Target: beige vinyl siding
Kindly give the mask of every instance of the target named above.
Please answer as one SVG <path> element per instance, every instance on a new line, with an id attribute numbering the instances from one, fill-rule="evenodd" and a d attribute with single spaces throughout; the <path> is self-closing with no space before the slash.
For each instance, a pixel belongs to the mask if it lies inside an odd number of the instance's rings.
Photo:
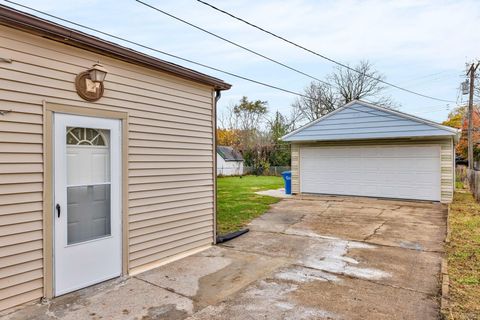
<path id="1" fill-rule="evenodd" d="M 453 138 L 451 139 L 446 139 L 438 143 L 441 145 L 441 202 L 445 203 L 449 203 L 453 201 L 453 197 L 455 185 L 455 152 Z"/>
<path id="2" fill-rule="evenodd" d="M 42 224 L 43 152 L 42 124 L 43 120 L 41 103 L 37 105 L 33 105 L 6 101 L 1 100 L 0 105 L 0 110 L 13 110 L 0 118 L 0 310 L 8 308 L 43 296 Z M 0 93 L 0 99 L 5 98 Z M 3 77 L 2 69 L 0 77 Z"/>
<path id="3" fill-rule="evenodd" d="M 300 157 L 299 159 L 300 151 L 300 145 L 297 143 L 292 143 L 291 148 L 291 180 L 292 194 L 296 194 L 300 193 L 300 182 L 299 175 Z"/>
<path id="4" fill-rule="evenodd" d="M 12 63 L 0 63 L 0 110 L 13 110 L 0 118 L 0 310 L 8 308 L 43 296 L 42 206 L 43 202 L 43 102 L 129 113 L 128 145 L 129 253 L 129 270 L 132 272 L 213 243 L 213 155 L 212 88 L 207 86 L 52 41 L 0 25 L 0 57 L 12 59 Z M 108 70 L 104 97 L 95 103 L 84 102 L 75 92 L 74 81 L 77 74 L 89 68 L 99 60 Z"/>
<path id="5" fill-rule="evenodd" d="M 400 139 L 391 140 L 349 141 L 328 142 L 308 143 L 292 143 L 292 191 L 295 195 L 300 193 L 300 181 L 299 176 L 300 168 L 300 164 L 299 160 L 300 156 L 300 147 L 331 145 L 361 145 L 384 144 L 396 145 L 417 144 L 438 144 L 441 148 L 441 203 L 449 203 L 453 200 L 454 184 L 454 166 L 453 162 L 454 158 L 454 151 L 453 138 L 445 138 L 443 139 L 408 140 Z"/>

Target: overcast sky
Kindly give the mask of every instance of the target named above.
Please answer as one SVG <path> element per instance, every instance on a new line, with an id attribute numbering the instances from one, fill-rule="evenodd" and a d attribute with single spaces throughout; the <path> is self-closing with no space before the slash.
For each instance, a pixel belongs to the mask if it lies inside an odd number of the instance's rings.
<path id="1" fill-rule="evenodd" d="M 425 94 L 452 101 L 460 101 L 459 83 L 464 80 L 465 63 L 480 57 L 480 0 L 454 0 L 450 1 L 430 0 L 406 0 L 402 1 L 370 0 L 361 1 L 349 0 L 332 1 L 312 0 L 292 0 L 288 1 L 270 0 L 206 0 L 217 6 L 318 52 L 344 63 L 354 64 L 363 59 L 369 60 L 391 82 Z M 174 54 L 228 71 L 294 91 L 301 92 L 311 79 L 290 71 L 141 5 L 132 0 L 86 0 L 80 1 L 58 0 L 17 0 L 19 2 L 56 15 Z M 207 7 L 194 0 L 143 0 L 151 4 L 231 40 L 320 78 L 324 78 L 334 67 L 331 63 L 285 43 Z M 288 113 L 295 98 L 290 94 L 263 87 L 213 71 L 163 56 L 157 53 L 127 45 L 144 52 L 220 78 L 233 85 L 232 89 L 224 93 L 220 102 L 220 111 L 239 100 L 243 96 L 268 101 L 270 110 Z M 441 122 L 455 105 L 423 98 L 390 88 L 387 93 L 402 106 L 398 110 Z M 2 4 L 13 6 L 1 0 Z"/>

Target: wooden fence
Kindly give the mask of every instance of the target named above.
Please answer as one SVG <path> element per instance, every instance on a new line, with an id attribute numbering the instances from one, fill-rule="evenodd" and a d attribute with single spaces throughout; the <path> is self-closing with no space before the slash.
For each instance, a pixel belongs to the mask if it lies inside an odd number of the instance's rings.
<path id="1" fill-rule="evenodd" d="M 456 165 L 456 181 L 461 182 L 470 189 L 471 192 L 474 196 L 476 200 L 480 202 L 480 172 L 477 167 L 473 170 L 468 169 L 468 167 L 464 165 Z"/>
<path id="2" fill-rule="evenodd" d="M 467 179 L 470 190 L 478 202 L 479 200 L 480 202 L 480 171 L 467 169 Z"/>
<path id="3" fill-rule="evenodd" d="M 468 184 L 467 180 L 467 173 L 468 167 L 465 165 L 458 165 L 457 163 L 455 170 L 456 168 L 456 182 L 460 182 L 466 185 Z"/>

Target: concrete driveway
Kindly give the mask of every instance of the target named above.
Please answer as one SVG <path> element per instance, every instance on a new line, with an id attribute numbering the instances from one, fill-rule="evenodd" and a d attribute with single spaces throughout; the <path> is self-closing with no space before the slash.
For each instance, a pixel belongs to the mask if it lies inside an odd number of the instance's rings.
<path id="1" fill-rule="evenodd" d="M 143 274 L 126 279 L 111 281 L 55 299 L 46 305 L 32 305 L 6 316 L 6 319 L 251 319 L 437 319 L 439 315 L 439 274 L 446 226 L 446 208 L 440 204 L 341 197 L 292 197 L 274 205 L 267 213 L 250 224 L 251 232 L 239 238 Z"/>

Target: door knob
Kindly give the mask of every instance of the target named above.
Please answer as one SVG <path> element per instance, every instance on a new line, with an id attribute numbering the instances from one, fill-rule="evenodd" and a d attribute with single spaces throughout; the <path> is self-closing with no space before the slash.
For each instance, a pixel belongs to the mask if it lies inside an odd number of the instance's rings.
<path id="1" fill-rule="evenodd" d="M 61 214 L 61 209 L 60 204 L 56 204 L 57 216 L 59 219 Z"/>

